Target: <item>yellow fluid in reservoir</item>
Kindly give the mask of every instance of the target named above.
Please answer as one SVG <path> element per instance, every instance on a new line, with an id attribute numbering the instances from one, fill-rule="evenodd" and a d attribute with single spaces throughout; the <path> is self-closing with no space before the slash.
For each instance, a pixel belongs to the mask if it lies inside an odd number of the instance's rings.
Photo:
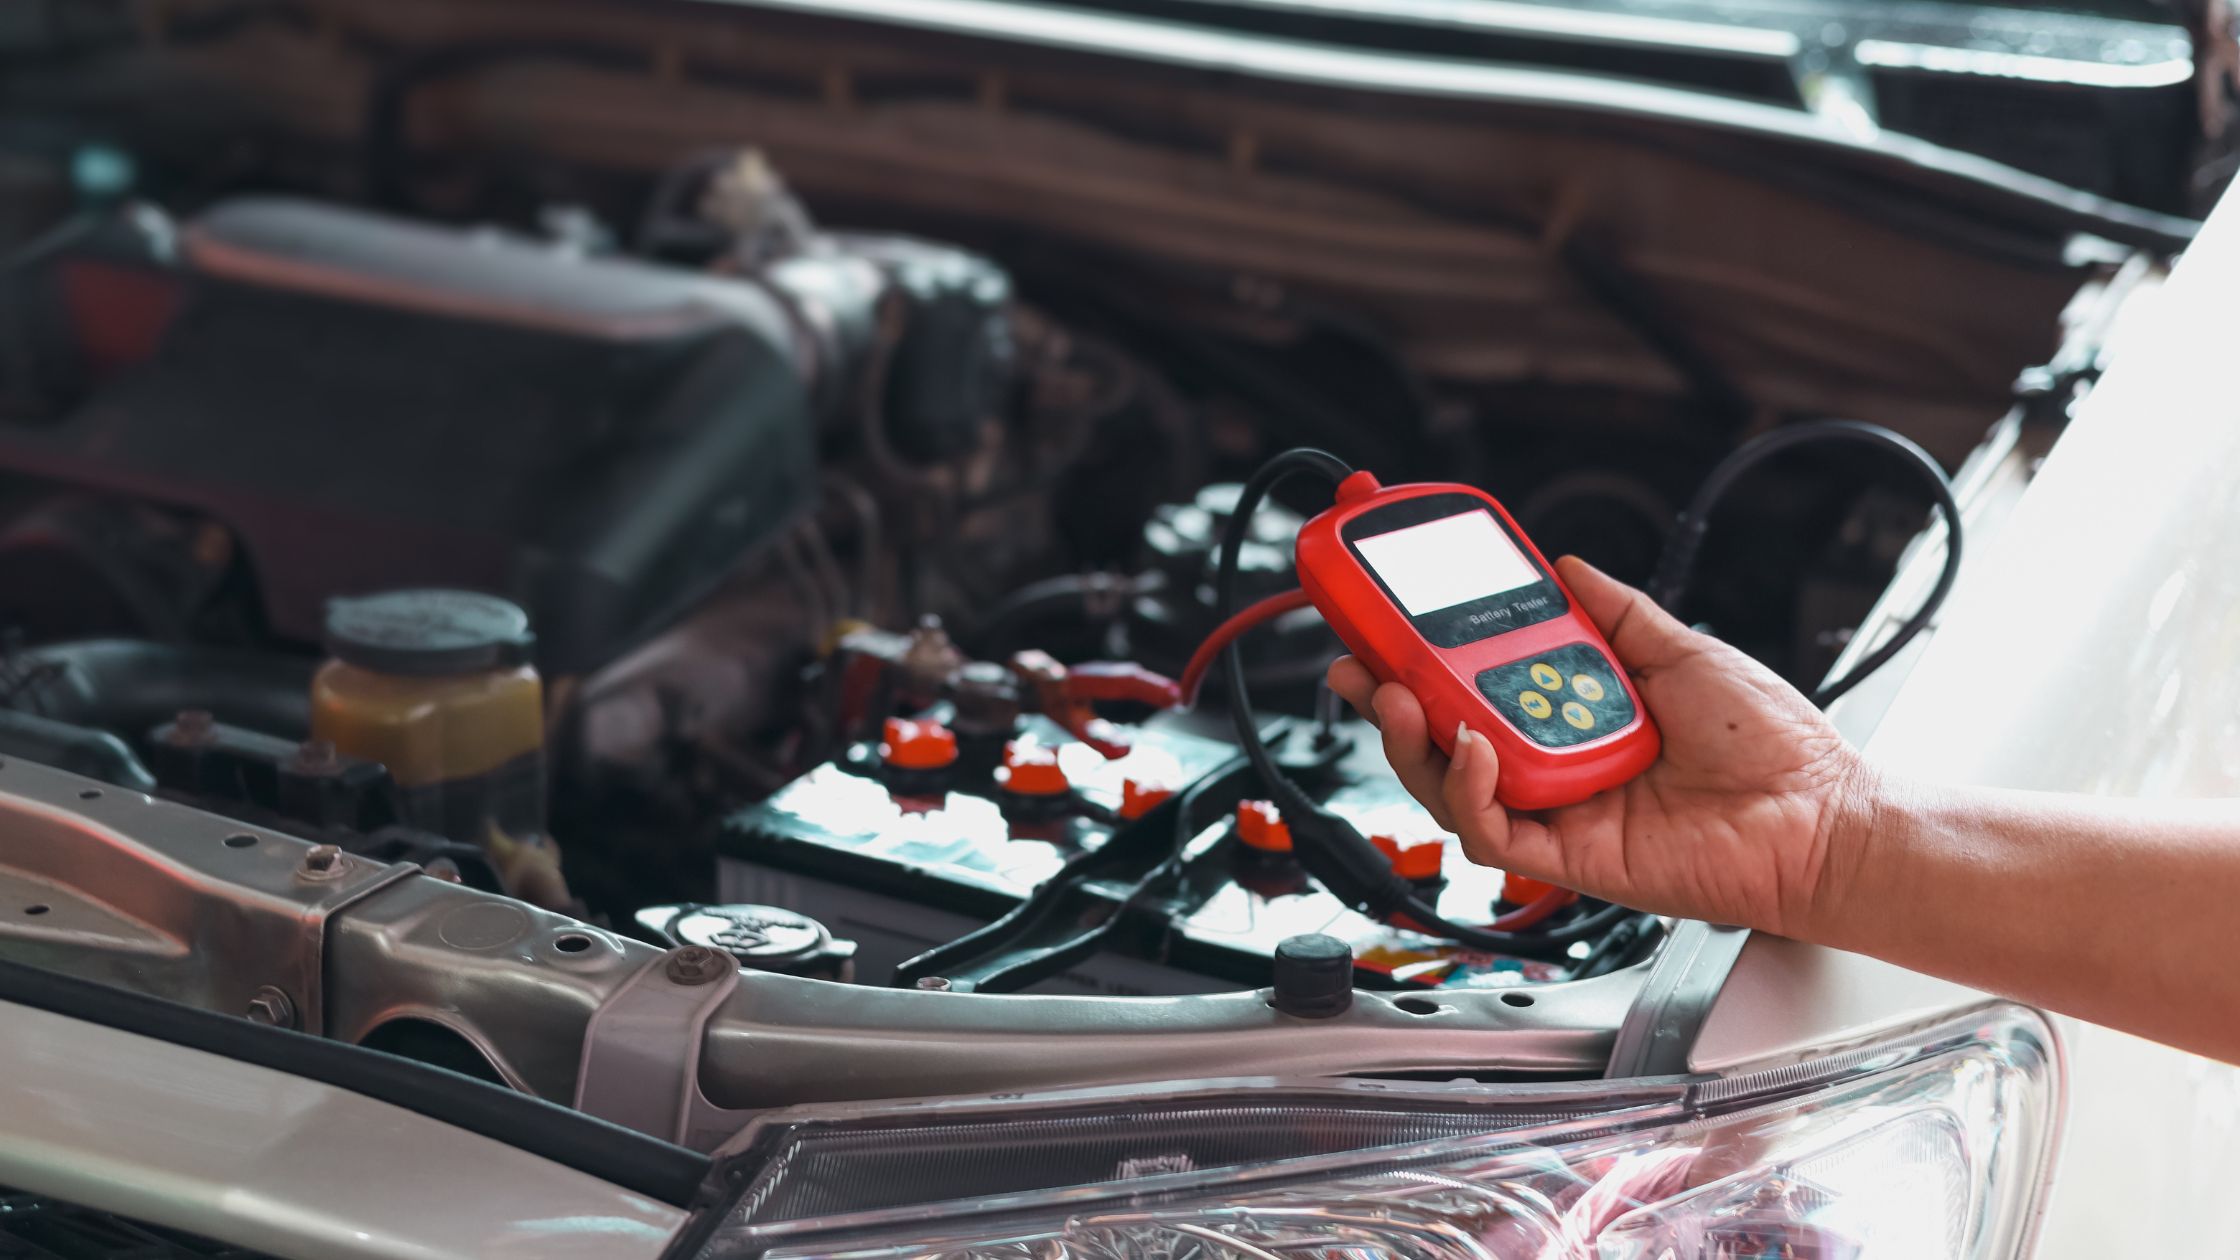
<path id="1" fill-rule="evenodd" d="M 379 673 L 337 659 L 328 661 L 315 675 L 312 687 L 313 736 L 333 741 L 339 751 L 385 764 L 400 787 L 411 789 L 489 773 L 522 756 L 541 756 L 543 745 L 542 683 L 532 666 L 449 676 L 413 676 Z"/>
<path id="2" fill-rule="evenodd" d="M 313 734 L 346 754 L 384 764 L 394 780 L 402 822 L 484 848 L 510 891 L 542 904 L 566 896 L 545 819 L 543 688 L 528 658 L 531 643 L 526 616 L 517 606 L 496 597 L 461 591 L 400 591 L 332 601 L 326 618 L 330 658 L 314 675 L 311 692 Z"/>

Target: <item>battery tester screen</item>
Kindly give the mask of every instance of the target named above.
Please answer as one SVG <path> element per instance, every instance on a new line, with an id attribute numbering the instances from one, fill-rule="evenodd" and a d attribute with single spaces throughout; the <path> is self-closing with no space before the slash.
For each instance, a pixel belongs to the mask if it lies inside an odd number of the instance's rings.
<path id="1" fill-rule="evenodd" d="M 1489 513 L 1480 509 L 1357 540 L 1358 552 L 1411 616 L 1421 615 L 1541 581 L 1541 575 Z"/>

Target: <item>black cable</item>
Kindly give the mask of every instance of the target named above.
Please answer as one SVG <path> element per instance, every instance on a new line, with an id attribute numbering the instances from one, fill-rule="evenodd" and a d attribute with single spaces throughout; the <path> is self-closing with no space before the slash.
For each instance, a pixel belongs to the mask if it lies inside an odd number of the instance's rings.
<path id="1" fill-rule="evenodd" d="M 990 650 L 1004 645 L 1021 624 L 1061 611 L 1079 609 L 1087 620 L 1105 624 L 1125 613 L 1130 601 L 1146 593 L 1157 575 L 1135 575 L 1095 572 L 1063 574 L 1033 582 L 1001 598 L 977 623 L 972 637 Z"/>
<path id="2" fill-rule="evenodd" d="M 1325 676 L 1317 685 L 1314 717 L 1316 742 L 1327 745 L 1336 739 L 1336 730 L 1346 707 L 1343 698 L 1330 687 Z"/>
<path id="3" fill-rule="evenodd" d="M 1180 874 L 1185 866 L 1187 848 L 1191 841 L 1206 824 L 1192 821 L 1202 800 L 1216 782 L 1229 780 L 1236 766 L 1232 761 L 1202 776 L 1183 790 L 1175 801 L 1174 831 L 1170 853 L 1143 881 L 1147 886 L 1155 879 L 1163 880 Z M 1129 901 L 1133 902 L 1137 894 L 1131 894 Z"/>
<path id="4" fill-rule="evenodd" d="M 1847 443 L 1874 446 L 1896 453 L 1927 485 L 1947 528 L 1945 561 L 1938 580 L 1919 608 L 1883 644 L 1857 663 L 1847 675 L 1818 689 L 1811 699 L 1824 708 L 1891 660 L 1925 629 L 1952 590 L 1961 560 L 1963 527 L 1960 508 L 1948 477 L 1932 456 L 1911 440 L 1885 427 L 1854 421 L 1830 420 L 1804 423 L 1777 429 L 1743 444 L 1721 461 L 1705 480 L 1669 538 L 1647 592 L 1662 607 L 1675 613 L 1691 578 L 1711 514 L 1738 478 L 1774 455 L 1802 446 L 1823 443 Z"/>
<path id="5" fill-rule="evenodd" d="M 1636 913 L 1622 906 L 1604 905 L 1561 927 L 1510 932 L 1455 923 L 1442 916 L 1351 823 L 1315 802 L 1278 767 L 1262 738 L 1248 692 L 1238 644 L 1233 641 L 1224 652 L 1225 682 L 1238 743 L 1291 828 L 1295 853 L 1308 873 L 1348 906 L 1379 920 L 1402 914 L 1424 929 L 1472 949 L 1539 961 L 1565 962 L 1571 945 L 1609 929 Z M 1235 611 L 1235 593 L 1241 553 L 1256 508 L 1277 485 L 1292 475 L 1310 471 L 1336 484 L 1352 473 L 1350 465 L 1325 451 L 1297 447 L 1272 457 L 1247 480 L 1224 526 L 1215 585 L 1218 621 L 1226 621 Z"/>
<path id="6" fill-rule="evenodd" d="M 1407 895 L 1401 898 L 1393 913 L 1407 917 L 1429 932 L 1469 948 L 1501 955 L 1553 963 L 1570 962 L 1570 946 L 1580 942 L 1595 939 L 1641 913 L 1610 902 L 1595 906 L 1571 922 L 1555 927 L 1532 927 L 1512 931 L 1457 923 L 1441 915 L 1435 905 L 1409 886 Z M 1295 843 L 1301 831 L 1296 823 L 1292 827 Z"/>
<path id="7" fill-rule="evenodd" d="M 1645 957 L 1663 935 L 1663 922 L 1657 916 L 1644 913 L 1618 925 L 1602 937 L 1571 971 L 1571 979 L 1586 979 L 1616 971 Z"/>
<path id="8" fill-rule="evenodd" d="M 1295 448 L 1277 454 L 1256 470 L 1243 486 L 1223 528 L 1216 579 L 1216 624 L 1224 623 L 1235 613 L 1236 589 L 1242 550 L 1249 534 L 1251 519 L 1264 498 L 1282 481 L 1299 472 L 1314 472 L 1334 485 L 1353 473 L 1353 469 L 1333 454 L 1310 448 Z M 1257 775 L 1266 783 L 1276 806 L 1287 815 L 1314 812 L 1318 807 L 1277 767 L 1259 735 L 1258 722 L 1249 698 L 1240 646 L 1233 640 L 1223 653 L 1225 684 L 1238 739 Z"/>
<path id="9" fill-rule="evenodd" d="M 1179 878 L 1185 871 L 1188 845 L 1205 824 L 1193 825 L 1192 820 L 1202 800 L 1215 784 L 1229 781 L 1237 767 L 1235 761 L 1231 760 L 1201 776 L 1181 791 L 1174 802 L 1174 827 L 1170 852 L 1144 873 L 1134 885 L 1121 896 L 1120 903 L 1111 916 L 1114 921 L 1131 913 L 1146 899 L 1172 881 Z"/>

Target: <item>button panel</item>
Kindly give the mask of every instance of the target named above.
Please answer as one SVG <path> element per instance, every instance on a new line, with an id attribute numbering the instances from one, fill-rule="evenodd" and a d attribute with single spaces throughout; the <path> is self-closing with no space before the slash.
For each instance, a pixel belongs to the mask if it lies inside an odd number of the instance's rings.
<path id="1" fill-rule="evenodd" d="M 1635 706 L 1610 661 L 1596 648 L 1582 642 L 1546 651 L 1482 671 L 1474 679 L 1479 689 L 1505 719 L 1533 741 L 1547 747 L 1564 747 L 1588 742 L 1621 730 L 1635 719 Z"/>

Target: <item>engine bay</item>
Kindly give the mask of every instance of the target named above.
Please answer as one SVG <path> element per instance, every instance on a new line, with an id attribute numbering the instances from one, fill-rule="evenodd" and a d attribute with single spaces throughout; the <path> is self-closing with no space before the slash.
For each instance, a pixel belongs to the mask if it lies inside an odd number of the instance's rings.
<path id="1" fill-rule="evenodd" d="M 1489 953 L 1359 909 L 1307 873 L 1217 694 L 1185 704 L 1186 666 L 1222 619 L 1217 554 L 1245 476 L 1278 449 L 1324 445 L 1387 477 L 1484 485 L 1543 546 L 1644 584 L 1696 485 L 1749 440 L 1802 420 L 1867 420 L 1919 444 L 1973 503 L 2052 434 L 2092 375 L 2111 311 L 2183 244 L 2189 220 L 1800 130 L 1724 104 L 1687 118 L 1667 88 L 1615 111 L 1485 89 L 1186 77 L 1172 65 L 775 11 L 747 36 L 714 7 L 324 1 L 273 6 L 172 4 L 155 34 L 94 15 L 66 69 L 30 63 L 8 80 L 6 266 L 0 270 L 0 785 L 0 956 L 440 1064 L 704 1148 L 737 1131 L 739 1113 L 800 1102 L 1183 1076 L 1209 1053 L 1266 1074 L 1596 1076 L 1675 924 L 1474 865 L 1385 768 L 1375 737 L 1320 681 L 1340 644 L 1310 607 L 1277 616 L 1241 644 L 1265 739 L 1318 803 L 1349 820 L 1447 920 L 1514 925 L 1517 949 Z M 1723 499 L 1680 610 L 1808 690 L 1859 662 L 1915 604 L 1930 501 L 1872 457 L 1796 449 Z M 1301 495 L 1250 516 L 1230 598 L 1255 601 L 1296 587 L 1291 544 L 1312 504 Z M 1289 943 L 1320 935 L 1351 950 L 1337 972 Z"/>

